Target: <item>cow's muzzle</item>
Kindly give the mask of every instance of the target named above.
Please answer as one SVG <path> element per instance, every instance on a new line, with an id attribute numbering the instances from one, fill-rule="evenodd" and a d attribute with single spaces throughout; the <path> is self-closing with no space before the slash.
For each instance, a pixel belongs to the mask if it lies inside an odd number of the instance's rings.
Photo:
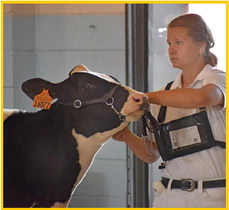
<path id="1" fill-rule="evenodd" d="M 143 93 L 140 92 L 132 94 L 131 98 L 129 99 L 131 100 L 140 107 L 140 110 L 145 111 L 145 112 L 149 110 L 149 104 L 148 97 Z"/>
<path id="2" fill-rule="evenodd" d="M 145 112 L 149 111 L 150 106 L 149 101 L 147 96 L 144 96 L 143 99 L 143 101 L 141 105 L 140 104 L 140 109 L 144 111 Z"/>

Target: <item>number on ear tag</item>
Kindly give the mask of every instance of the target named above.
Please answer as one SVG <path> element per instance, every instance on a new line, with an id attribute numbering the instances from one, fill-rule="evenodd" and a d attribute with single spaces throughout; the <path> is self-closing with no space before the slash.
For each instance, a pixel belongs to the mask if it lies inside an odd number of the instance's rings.
<path id="1" fill-rule="evenodd" d="M 50 109 L 52 101 L 52 97 L 49 95 L 48 88 L 46 91 L 45 88 L 42 92 L 34 97 L 33 107 L 45 109 Z"/>

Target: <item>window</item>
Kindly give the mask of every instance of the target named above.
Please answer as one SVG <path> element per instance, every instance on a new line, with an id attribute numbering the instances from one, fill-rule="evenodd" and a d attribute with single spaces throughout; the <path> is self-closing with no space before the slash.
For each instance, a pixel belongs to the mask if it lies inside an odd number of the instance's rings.
<path id="1" fill-rule="evenodd" d="M 201 15 L 211 30 L 215 41 L 215 46 L 210 50 L 217 56 L 218 60 L 218 63 L 217 68 L 222 69 L 220 70 L 226 71 L 226 4 L 221 3 L 223 4 L 189 4 L 189 13 L 195 13 Z"/>

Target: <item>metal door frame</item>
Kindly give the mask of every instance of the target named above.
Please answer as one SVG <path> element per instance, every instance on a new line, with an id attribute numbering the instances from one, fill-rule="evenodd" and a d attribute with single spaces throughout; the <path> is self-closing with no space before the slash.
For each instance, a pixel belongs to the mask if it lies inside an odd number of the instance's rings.
<path id="1" fill-rule="evenodd" d="M 126 71 L 127 69 L 126 76 L 126 83 L 130 86 L 139 91 L 146 92 L 148 91 L 148 4 L 127 4 L 126 7 Z M 139 159 L 127 148 L 127 166 L 128 170 L 127 185 L 128 192 L 127 199 L 128 197 L 127 206 L 130 207 L 149 207 L 148 177 L 148 164 L 143 162 Z M 143 126 L 141 121 L 132 124 L 131 130 L 137 135 L 141 137 Z"/>

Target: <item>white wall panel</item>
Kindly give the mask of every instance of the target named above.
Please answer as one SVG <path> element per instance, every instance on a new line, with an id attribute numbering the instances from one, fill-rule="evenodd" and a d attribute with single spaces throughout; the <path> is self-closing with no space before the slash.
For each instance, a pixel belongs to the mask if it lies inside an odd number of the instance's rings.
<path id="1" fill-rule="evenodd" d="M 4 88 L 4 108 L 10 109 L 14 108 L 14 89 L 12 88 Z"/>
<path id="2" fill-rule="evenodd" d="M 125 22 L 124 15 L 96 15 L 98 16 L 90 15 L 78 15 L 74 16 L 38 16 L 36 19 L 36 45 L 38 50 L 54 50 L 52 49 L 64 50 L 68 49 L 69 50 L 93 50 L 97 49 L 101 50 L 114 49 L 124 49 L 125 31 L 124 24 Z"/>
<path id="3" fill-rule="evenodd" d="M 124 142 L 120 142 L 116 141 L 111 138 L 110 138 L 107 143 L 104 144 L 102 148 L 101 152 L 98 153 L 96 157 L 98 159 L 105 159 L 122 160 L 126 160 L 126 147 Z"/>
<path id="4" fill-rule="evenodd" d="M 34 16 L 22 17 L 24 16 L 20 17 L 12 17 L 12 44 L 13 44 L 12 48 L 15 50 L 23 50 L 21 51 L 28 50 L 34 50 L 35 48 L 35 36 L 36 38 L 35 31 L 35 18 Z"/>
<path id="5" fill-rule="evenodd" d="M 120 179 L 120 177 L 125 177 L 126 175 L 126 162 L 122 160 L 113 160 L 112 165 L 109 159 L 99 160 L 97 159 L 89 170 L 90 173 L 88 174 L 79 186 L 75 191 L 75 195 L 86 195 L 90 196 L 94 195 L 101 196 L 125 196 L 126 190 L 126 180 L 124 179 Z"/>
<path id="6" fill-rule="evenodd" d="M 123 83 L 125 82 L 125 59 L 124 57 L 125 53 L 123 50 L 111 51 L 110 50 L 104 51 L 97 50 L 95 51 L 85 50 L 87 51 L 71 51 L 65 50 L 67 51 L 38 51 L 37 53 L 36 72 L 36 76 L 49 79 L 53 81 L 61 81 L 66 78 L 67 78 L 68 74 L 73 67 L 79 64 L 83 64 L 87 66 L 90 70 L 102 73 L 110 74 L 118 79 Z"/>
<path id="7" fill-rule="evenodd" d="M 23 50 L 21 51 L 15 50 L 13 54 L 13 79 L 14 87 L 21 87 L 22 83 L 26 80 L 31 78 L 34 77 L 36 70 L 36 65 L 35 67 L 36 59 L 36 52 L 32 51 Z"/>
<path id="8" fill-rule="evenodd" d="M 76 207 L 80 207 L 85 201 L 86 197 L 90 198 L 94 197 L 98 198 L 98 197 L 110 200 L 109 206 L 105 203 L 97 203 L 94 207 L 126 207 L 122 205 L 126 202 L 126 188 L 127 186 L 125 178 L 127 176 L 126 171 L 126 162 L 122 160 L 113 160 L 112 162 L 109 160 L 95 160 L 95 161 L 90 170 L 88 174 L 83 181 L 76 190 L 72 199 L 70 207 L 74 202 Z M 90 202 L 87 202 L 85 207 L 93 207 Z M 117 202 L 121 200 L 121 204 Z M 81 198 L 85 198 L 82 200 L 81 202 Z M 92 201 L 93 203 L 93 198 Z"/>
<path id="9" fill-rule="evenodd" d="M 4 49 L 12 49 L 13 42 L 12 41 L 12 16 L 4 16 L 4 38 L 3 36 L 4 42 Z"/>
<path id="10" fill-rule="evenodd" d="M 13 95 L 14 97 L 13 78 L 13 57 L 12 44 L 13 46 L 12 39 L 12 17 L 4 17 L 4 73 L 3 71 L 4 77 L 4 82 L 3 80 L 4 86 L 4 107 L 7 108 L 14 108 L 14 100 Z"/>
<path id="11" fill-rule="evenodd" d="M 72 201 L 69 206 L 71 209 L 71 207 L 82 208 L 93 208 L 97 206 L 99 208 L 125 208 L 126 206 L 126 198 L 122 196 L 112 196 L 114 197 L 106 196 L 96 196 L 92 195 L 94 196 L 78 196 L 78 200 L 73 197 Z M 74 204 L 74 205 L 72 204 L 73 202 Z"/>
<path id="12" fill-rule="evenodd" d="M 13 51 L 11 50 L 6 50 L 4 54 L 4 70 L 5 68 L 4 75 L 4 86 L 7 87 L 13 87 L 14 83 L 13 85 Z"/>

